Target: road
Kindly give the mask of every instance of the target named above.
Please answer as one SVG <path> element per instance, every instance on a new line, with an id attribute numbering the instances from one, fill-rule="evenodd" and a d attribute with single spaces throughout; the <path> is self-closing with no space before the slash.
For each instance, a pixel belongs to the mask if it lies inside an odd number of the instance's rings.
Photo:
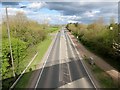
<path id="1" fill-rule="evenodd" d="M 62 30 L 59 32 L 57 34 L 54 41 L 52 48 L 46 61 L 44 64 L 43 68 L 41 69 L 40 74 L 38 78 L 38 80 L 36 84 L 35 88 L 56 88 L 54 89 L 61 88 L 95 88 L 94 84 L 88 75 L 78 54 L 69 36 L 66 31 L 65 31 L 63 27 Z"/>

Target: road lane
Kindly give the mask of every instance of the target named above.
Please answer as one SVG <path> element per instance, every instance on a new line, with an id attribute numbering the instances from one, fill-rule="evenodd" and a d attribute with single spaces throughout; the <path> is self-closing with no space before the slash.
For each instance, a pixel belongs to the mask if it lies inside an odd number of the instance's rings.
<path id="1" fill-rule="evenodd" d="M 71 52 L 68 52 L 68 55 L 71 57 L 72 54 L 72 58 L 70 58 L 71 60 L 70 64 L 69 62 L 71 74 L 72 80 L 73 81 L 77 80 L 79 83 L 80 84 L 77 84 L 71 85 L 77 88 L 80 88 L 81 83 L 82 85 L 85 81 L 86 83 L 86 85 L 84 85 L 84 89 L 85 88 L 94 88 L 94 87 L 89 78 L 81 62 L 81 60 L 80 60 L 78 55 L 77 52 L 76 52 L 74 47 L 70 39 L 67 34 L 66 32 L 65 36 L 66 34 L 67 44 L 68 42 L 68 47 Z M 83 87 L 83 86 L 81 87 L 82 89 Z"/>
<path id="2" fill-rule="evenodd" d="M 73 81 L 78 79 L 81 78 L 86 75 L 85 72 L 84 68 L 83 68 L 81 63 L 78 57 L 78 56 L 75 51 L 72 44 L 68 38 L 70 38 L 65 34 L 67 42 L 68 50 L 69 50 L 68 53 L 68 57 L 71 57 L 69 59 L 72 61 L 69 63 L 71 72 L 72 80 Z"/>
<path id="3" fill-rule="evenodd" d="M 38 88 L 57 88 L 59 85 L 59 77 L 58 79 L 59 75 L 59 65 L 54 65 L 54 64 L 57 60 L 59 63 L 59 47 L 60 37 L 60 33 L 58 33 L 55 41 L 52 48 L 52 51 L 51 51 L 49 56 L 47 62 L 51 63 L 51 66 L 47 67 L 45 67 L 42 74 L 38 84 L 37 87 Z"/>
<path id="4" fill-rule="evenodd" d="M 59 77 L 60 75 L 59 80 L 59 86 L 66 84 L 69 82 L 71 82 L 71 81 L 69 73 L 69 67 L 67 62 L 66 64 L 68 57 L 67 52 L 67 48 L 65 38 L 64 32 L 65 31 L 61 30 L 61 34 L 60 43 L 60 64 L 59 62 L 60 66 L 60 71 L 59 69 L 60 74 Z"/>
<path id="5" fill-rule="evenodd" d="M 59 56 L 60 42 L 60 31 L 57 35 L 55 42 L 52 48 L 52 50 L 48 58 L 48 61 L 47 62 L 52 64 L 56 62 L 59 62 Z"/>
<path id="6" fill-rule="evenodd" d="M 94 88 L 94 87 L 89 78 L 85 70 L 77 53 L 74 46 L 73 45 L 67 33 L 64 33 L 64 30 L 61 30 L 57 35 L 51 51 L 48 57 L 48 58 L 47 62 L 43 71 L 40 79 L 38 83 L 37 88 Z M 48 64 L 50 65 L 47 65 Z"/>

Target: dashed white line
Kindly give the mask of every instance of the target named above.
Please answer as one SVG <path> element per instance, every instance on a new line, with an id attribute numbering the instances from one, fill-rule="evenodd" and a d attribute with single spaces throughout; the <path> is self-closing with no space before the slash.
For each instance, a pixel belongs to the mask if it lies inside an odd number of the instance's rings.
<path id="1" fill-rule="evenodd" d="M 68 43 L 69 43 L 69 45 L 72 52 L 73 57 L 75 58 L 75 54 L 73 53 L 73 50 L 72 48 L 71 45 L 68 39 Z M 69 38 L 66 36 L 67 39 Z M 66 34 L 67 35 L 67 34 Z"/>
<path id="2" fill-rule="evenodd" d="M 66 48 L 66 58 L 68 61 L 68 54 L 67 45 L 66 41 L 68 40 L 65 40 Z M 67 64 L 70 77 L 70 81 L 72 81 L 70 69 L 69 65 L 66 61 Z M 65 34 L 64 32 L 64 36 L 65 38 Z"/>

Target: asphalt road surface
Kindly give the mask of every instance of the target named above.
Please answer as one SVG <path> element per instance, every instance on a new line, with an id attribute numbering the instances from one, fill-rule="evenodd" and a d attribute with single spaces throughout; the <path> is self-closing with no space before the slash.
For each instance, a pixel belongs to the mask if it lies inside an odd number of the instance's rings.
<path id="1" fill-rule="evenodd" d="M 40 72 L 40 75 L 36 84 L 36 87 L 34 88 L 55 88 L 53 89 L 62 88 L 95 88 L 94 84 L 88 75 L 84 67 L 82 62 L 81 61 L 75 48 L 69 36 L 66 31 L 65 31 L 63 27 L 62 30 L 59 32 L 58 32 L 56 36 L 52 47 L 51 52 L 50 52 L 45 64 L 44 65 Z"/>

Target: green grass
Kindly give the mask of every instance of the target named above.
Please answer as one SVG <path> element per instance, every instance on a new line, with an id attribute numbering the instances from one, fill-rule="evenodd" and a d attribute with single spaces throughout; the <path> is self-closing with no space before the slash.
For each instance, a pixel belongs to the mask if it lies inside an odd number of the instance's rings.
<path id="1" fill-rule="evenodd" d="M 50 37 L 46 39 L 42 42 L 37 45 L 36 50 L 37 52 L 38 50 L 38 55 L 37 56 L 33 62 L 30 66 L 26 73 L 27 74 L 24 74 L 22 78 L 20 80 L 15 87 L 16 88 L 25 88 L 27 85 L 32 74 L 33 73 L 29 70 L 31 69 L 32 71 L 36 69 L 35 66 L 39 64 L 37 63 L 40 63 L 41 60 L 48 48 L 52 40 Z M 30 51 L 31 51 L 31 50 L 30 49 Z M 30 58 L 30 60 L 31 60 L 31 59 Z"/>
<path id="2" fill-rule="evenodd" d="M 31 60 L 34 56 L 36 53 L 36 49 L 37 45 L 36 45 L 34 46 L 29 47 L 29 49 L 27 49 L 27 51 L 29 54 L 24 58 L 22 62 L 20 62 L 19 69 L 21 70 L 18 70 L 22 72 L 26 67 Z"/>
<path id="3" fill-rule="evenodd" d="M 93 68 L 92 69 L 92 70 L 95 76 L 100 84 L 103 88 L 117 88 L 117 84 L 116 86 L 112 78 L 102 70 L 96 66 Z"/>
<path id="4" fill-rule="evenodd" d="M 38 44 L 33 46 L 29 47 L 29 49 L 27 49 L 27 51 L 29 54 L 23 59 L 24 60 L 20 62 L 19 69 L 19 74 L 23 71 L 31 60 L 34 56 L 36 53 L 37 52 L 38 52 L 38 56 L 36 57 L 34 61 L 30 66 L 30 68 L 34 68 L 35 65 L 39 63 L 39 62 L 43 56 L 45 52 L 51 41 L 51 37 L 47 37 L 45 40 Z M 23 63 L 24 63 L 24 64 L 23 65 Z"/>
<path id="5" fill-rule="evenodd" d="M 61 27 L 55 27 L 51 26 L 48 30 L 49 33 L 57 32 L 60 28 Z"/>
<path id="6" fill-rule="evenodd" d="M 98 65 L 93 65 L 93 66 L 89 64 L 88 58 L 86 57 L 84 57 L 85 61 L 87 65 L 90 69 L 94 77 L 95 77 L 99 84 L 101 88 L 117 88 L 117 85 L 116 85 L 114 80 L 104 71 L 97 66 Z"/>
<path id="7" fill-rule="evenodd" d="M 14 78 L 12 77 L 8 79 L 4 79 L 2 82 L 2 86 L 3 90 L 6 88 L 9 88 L 12 84 L 11 82 L 15 81 L 14 80 Z M 8 89 L 6 89 L 6 90 L 7 90 Z"/>
<path id="8" fill-rule="evenodd" d="M 27 72 L 29 73 L 25 73 L 16 85 L 15 88 L 25 88 L 27 85 L 29 80 L 28 76 L 29 78 L 32 74 L 32 72 Z"/>
<path id="9" fill-rule="evenodd" d="M 36 69 L 35 67 L 36 67 L 41 60 L 48 48 L 52 40 L 52 36 L 47 36 L 47 38 L 43 41 L 40 43 L 36 45 L 31 46 L 27 49 L 27 53 L 28 53 L 26 57 L 20 62 L 19 69 L 17 71 L 17 75 L 19 75 L 26 67 L 29 63 L 36 53 L 37 51 L 38 53 L 38 54 L 34 61 L 33 62 L 29 67 L 26 72 L 22 77 L 20 81 L 17 83 L 16 87 L 19 88 L 25 88 L 26 87 L 28 82 L 29 82 L 30 77 L 32 74 L 33 73 L 29 71 L 31 68 L 32 71 Z M 3 85 L 1 86 L 6 87 L 10 87 L 12 83 L 13 83 L 15 78 L 9 78 L 3 81 Z M 52 32 L 52 33 L 56 33 L 56 30 Z M 9 84 L 10 81 L 11 84 Z M 12 75 L 12 72 L 11 73 Z"/>
<path id="10" fill-rule="evenodd" d="M 51 37 L 48 37 L 45 41 L 40 43 L 37 47 L 38 54 L 34 61 L 33 62 L 30 66 L 30 69 L 31 67 L 33 71 L 34 70 L 36 66 L 37 65 L 38 65 L 43 57 L 49 46 L 52 40 Z"/>

